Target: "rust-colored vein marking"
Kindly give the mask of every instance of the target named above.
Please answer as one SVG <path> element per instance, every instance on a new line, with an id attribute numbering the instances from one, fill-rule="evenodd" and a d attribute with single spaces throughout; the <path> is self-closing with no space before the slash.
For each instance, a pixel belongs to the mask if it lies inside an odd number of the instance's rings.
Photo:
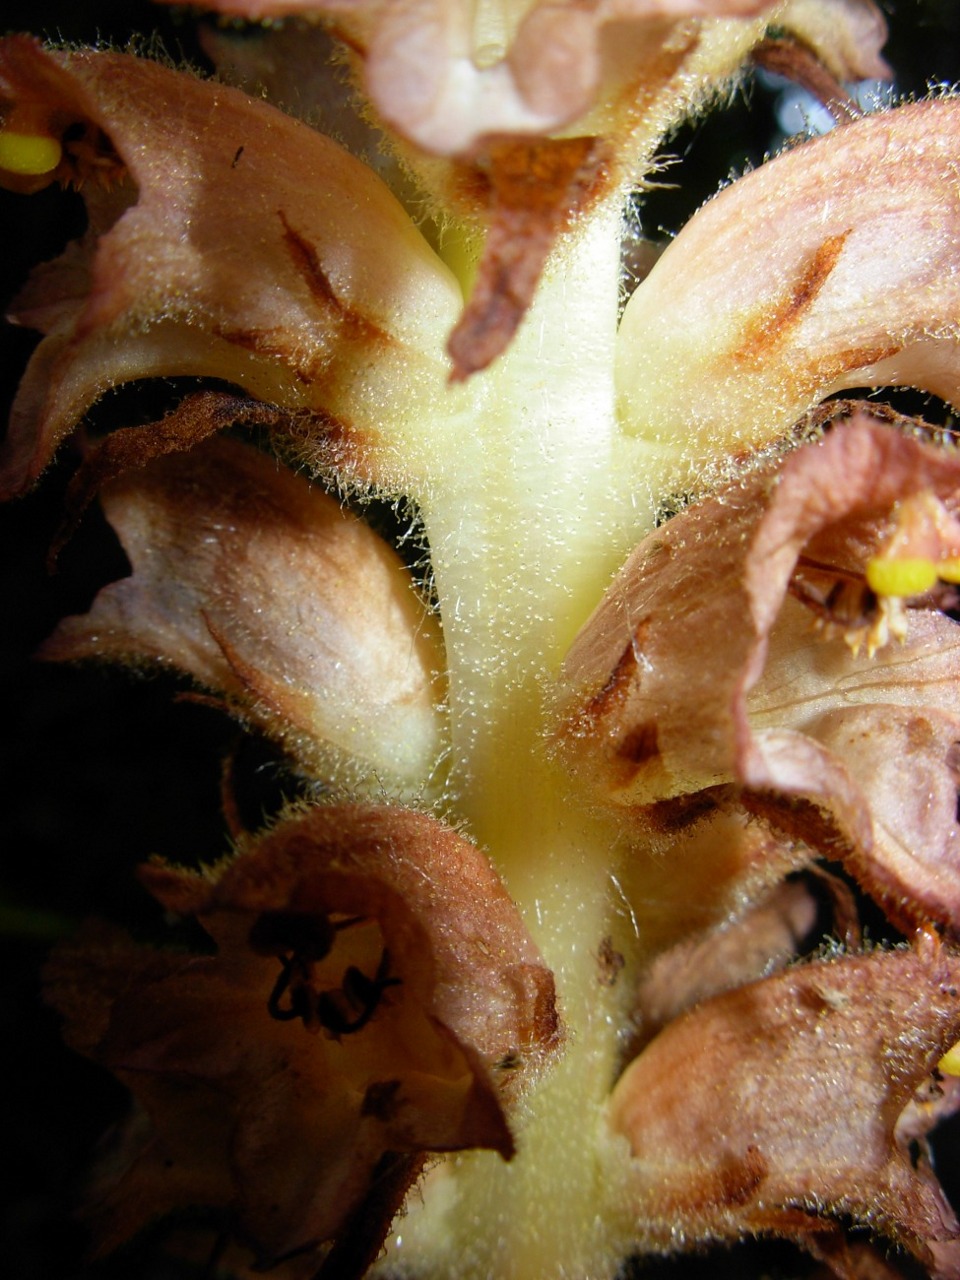
<path id="1" fill-rule="evenodd" d="M 292 227 L 283 211 L 278 209 L 278 215 L 283 226 L 283 237 L 287 250 L 296 270 L 305 282 L 312 296 L 321 309 L 343 326 L 349 339 L 360 343 L 367 342 L 390 343 L 392 338 L 385 330 L 360 312 L 346 306 L 337 295 L 323 267 L 315 246 Z"/>
<path id="2" fill-rule="evenodd" d="M 836 265 L 851 228 L 841 233 L 827 237 L 816 250 L 803 268 L 799 276 L 779 300 L 764 306 L 763 311 L 746 325 L 739 348 L 733 353 L 733 358 L 738 364 L 750 368 L 759 367 L 769 358 L 772 351 L 784 341 L 791 329 L 795 327 L 810 308 Z"/>

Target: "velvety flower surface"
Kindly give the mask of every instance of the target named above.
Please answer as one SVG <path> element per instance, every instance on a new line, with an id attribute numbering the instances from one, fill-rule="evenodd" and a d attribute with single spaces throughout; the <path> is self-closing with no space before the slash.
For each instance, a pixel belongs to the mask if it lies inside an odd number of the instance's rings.
<path id="1" fill-rule="evenodd" d="M 81 183 L 92 208 L 88 234 L 36 274 L 13 306 L 16 320 L 45 333 L 14 405 L 3 457 L 3 492 L 18 492 L 44 468 L 57 444 L 104 389 L 134 378 L 186 373 L 222 377 L 266 401 L 314 409 L 336 420 L 349 393 L 346 433 L 427 408 L 415 404 L 414 386 L 420 382 L 428 399 L 444 375 L 443 342 L 462 303 L 459 287 L 382 182 L 334 142 L 240 92 L 120 54 L 47 51 L 31 40 L 12 37 L 0 53 L 0 99 L 16 103 L 6 122 L 12 130 L 23 115 L 33 131 L 70 134 L 54 176 Z M 388 390 L 400 380 L 405 390 L 400 401 Z M 103 172 L 112 189 L 99 190 Z"/>
<path id="2" fill-rule="evenodd" d="M 666 1246 L 677 1231 L 699 1238 L 768 1230 L 809 1239 L 817 1252 L 817 1236 L 829 1237 L 828 1215 L 850 1217 L 903 1242 L 938 1275 L 955 1275 L 958 1264 L 958 1223 L 928 1167 L 912 1158 L 896 1131 L 899 1117 L 938 1060 L 941 1041 L 960 1033 L 957 958 L 934 949 L 929 954 L 900 951 L 809 964 L 709 1000 L 662 1032 L 624 1073 L 612 1095 L 611 1120 L 629 1138 L 635 1159 L 636 1192 L 649 1216 L 649 1231 Z M 717 1095 L 716 1077 L 730 1078 L 728 1063 L 736 1063 L 730 1086 Z M 918 1018 L 917 989 L 929 992 L 930 1004 Z"/>
<path id="3" fill-rule="evenodd" d="M 0 179 L 23 193 L 57 180 L 81 187 L 90 222 L 82 238 L 34 273 L 12 306 L 16 320 L 43 333 L 16 400 L 0 473 L 5 493 L 23 492 L 107 388 L 135 379 L 195 374 L 219 380 L 157 421 L 85 442 L 58 547 L 97 494 L 132 567 L 53 633 L 40 656 L 175 666 L 285 751 L 314 790 L 220 864 L 200 871 L 151 862 L 141 878 L 166 913 L 199 923 L 205 936 L 192 951 L 151 951 L 102 925 L 53 956 L 48 981 L 71 1043 L 127 1083 L 138 1105 L 94 1179 L 86 1210 L 108 1249 L 157 1216 L 199 1205 L 246 1249 L 246 1264 L 290 1275 L 533 1280 L 615 1276 L 627 1257 L 768 1233 L 794 1240 L 838 1276 L 897 1274 L 851 1224 L 943 1280 L 960 1275 L 960 1229 L 929 1165 L 927 1135 L 958 1106 L 960 867 L 958 863 L 960 462 L 951 434 L 859 403 L 817 409 L 823 396 L 866 382 L 909 382 L 950 397 L 957 391 L 957 105 L 947 98 L 856 120 L 838 80 L 883 73 L 884 19 L 869 0 L 606 0 L 598 5 L 480 6 L 412 0 L 321 6 L 261 0 L 211 6 L 229 14 L 305 19 L 303 50 L 335 48 L 371 112 L 341 132 L 373 157 L 372 120 L 390 127 L 391 159 L 372 168 L 311 128 L 240 89 L 116 53 L 49 49 L 21 36 L 0 42 Z M 721 91 L 751 54 L 818 86 L 846 122 L 829 137 L 791 148 L 705 205 L 626 302 L 620 295 L 623 210 L 666 130 Z M 370 494 L 411 504 L 421 562 L 418 577 L 342 500 Z M 853 888 L 817 859 L 838 861 L 908 937 L 894 950 L 863 945 Z M 233 55 L 222 33 L 207 46 L 245 84 L 291 43 L 290 29 Z M 262 81 L 278 95 L 294 74 L 272 67 Z"/>
<path id="4" fill-rule="evenodd" d="M 275 828 L 213 872 L 202 875 L 155 864 L 143 868 L 143 881 L 166 908 L 199 919 L 217 947 L 216 956 L 160 955 L 110 935 L 59 955 L 49 971 L 52 997 L 69 1014 L 69 1039 L 126 1080 L 146 1115 L 129 1126 L 121 1159 L 100 1177 L 95 1211 L 108 1246 L 170 1208 L 194 1204 L 228 1210 L 264 1264 L 311 1249 L 335 1235 L 370 1187 L 383 1155 L 488 1145 L 509 1159 L 515 1149 L 500 1098 L 558 1047 L 553 983 L 488 861 L 469 842 L 425 816 L 397 809 L 334 806 L 314 809 Z"/>
<path id="5" fill-rule="evenodd" d="M 956 690 L 960 658 L 951 586 L 936 588 L 938 566 L 951 579 L 960 536 L 954 514 L 960 501 L 960 457 L 860 413 L 783 460 L 772 460 L 681 513 L 639 545 L 570 650 L 564 665 L 564 682 L 588 697 L 566 723 L 563 748 L 616 804 L 647 805 L 736 781 L 758 812 L 823 853 L 842 858 L 905 927 L 931 918 L 953 929 L 960 918 L 960 850 L 956 817 L 958 717 Z M 867 581 L 880 565 L 914 566 L 919 558 L 930 566 L 929 589 L 877 595 Z M 915 500 L 925 499 L 932 515 L 910 538 Z M 704 637 L 721 635 L 724 645 L 704 648 Z M 890 638 L 891 615 L 899 628 L 899 643 Z"/>
<path id="6" fill-rule="evenodd" d="M 220 436 L 191 451 L 129 472 L 104 492 L 104 508 L 134 566 L 133 575 L 105 588 L 88 614 L 65 621 L 40 652 L 45 659 L 60 660 L 95 656 L 174 665 L 237 706 L 314 774 L 351 776 L 354 786 L 374 776 L 385 790 L 422 787 L 443 750 L 442 699 L 443 649 L 437 623 L 418 596 L 401 560 L 367 525 L 345 512 L 337 501 L 247 445 Z"/>
<path id="7" fill-rule="evenodd" d="M 922 387 L 951 401 L 958 396 L 955 365 L 957 265 L 954 254 L 960 207 L 952 175 L 958 104 L 950 99 L 907 104 L 893 112 L 868 116 L 785 154 L 726 188 L 686 225 L 627 304 L 621 325 L 617 375 L 621 412 L 638 436 L 656 447 L 674 438 L 681 421 L 695 459 L 721 433 L 745 448 L 770 438 L 771 418 L 792 424 L 816 401 L 847 388 L 900 383 Z"/>

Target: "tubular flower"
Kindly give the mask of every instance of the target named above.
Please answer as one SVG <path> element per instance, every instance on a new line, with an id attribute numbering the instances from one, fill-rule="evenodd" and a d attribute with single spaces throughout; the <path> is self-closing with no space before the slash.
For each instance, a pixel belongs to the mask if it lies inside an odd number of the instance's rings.
<path id="1" fill-rule="evenodd" d="M 953 932 L 960 917 L 960 863 L 956 817 L 958 717 L 955 691 L 960 659 L 955 626 L 954 562 L 959 545 L 960 455 L 930 446 L 861 412 L 785 458 L 767 461 L 681 513 L 640 543 L 569 650 L 562 673 L 578 704 L 561 733 L 564 753 L 610 802 L 635 809 L 736 785 L 740 801 L 824 855 L 840 856 L 901 925 L 908 928 L 932 920 Z M 724 635 L 724 647 L 700 657 L 698 634 Z M 929 566 L 929 581 L 911 578 Z"/>
<path id="2" fill-rule="evenodd" d="M 96 1210 L 106 1242 L 121 1239 L 159 1211 L 198 1201 L 236 1211 L 261 1264 L 309 1251 L 349 1226 L 349 1211 L 382 1193 L 374 1176 L 385 1177 L 384 1156 L 487 1146 L 509 1159 L 514 1147 L 502 1102 L 557 1042 L 553 984 L 491 865 L 474 846 L 431 818 L 400 809 L 332 805 L 283 823 L 211 876 L 150 864 L 142 877 L 164 907 L 197 916 L 218 947 L 218 956 L 172 956 L 165 962 L 112 936 L 75 954 L 64 951 L 50 968 L 54 997 L 72 1011 L 71 1039 L 128 1081 L 152 1123 L 130 1134 L 120 1188 L 106 1184 Z M 92 949 L 97 982 L 77 1010 L 70 988 L 87 983 Z M 375 1255 L 392 1216 L 381 1209 L 381 1238 L 362 1242 Z M 418 1171 L 401 1162 L 401 1194 Z M 204 1167 L 196 1166 L 199 1123 Z M 496 1089 L 497 1071 L 510 1085 Z"/>
<path id="3" fill-rule="evenodd" d="M 337 501 L 245 444 L 216 436 L 185 456 L 155 461 L 142 475 L 129 471 L 104 494 L 104 507 L 134 566 L 133 574 L 102 591 L 89 615 L 65 620 L 40 655 L 51 659 L 98 656 L 173 664 L 239 707 L 270 736 L 285 742 L 305 767 L 332 778 L 345 770 L 359 787 L 364 777 L 418 790 L 444 749 L 441 715 L 442 638 L 396 553 L 361 521 L 345 512 Z M 202 397 L 200 406 L 188 401 L 178 415 L 208 406 Z"/>
<path id="4" fill-rule="evenodd" d="M 900 1274 L 898 1256 L 943 1280 L 960 1275 L 960 1227 L 934 1174 L 927 1135 L 958 1108 L 960 1021 L 960 643 L 960 458 L 950 433 L 866 401 L 821 402 L 856 386 L 907 383 L 955 401 L 960 384 L 957 148 L 960 106 L 950 97 L 856 117 L 839 81 L 883 72 L 884 22 L 870 0 L 637 0 L 479 7 L 438 0 L 338 4 L 224 0 L 218 12 L 301 25 L 205 41 L 231 85 L 110 51 L 52 50 L 19 35 L 0 42 L 0 182 L 28 195 L 54 180 L 80 188 L 88 229 L 22 287 L 11 316 L 42 334 L 18 392 L 0 462 L 5 494 L 27 490 L 108 388 L 182 374 L 216 380 L 156 420 L 95 438 L 85 429 L 54 556 L 97 497 L 132 566 L 45 641 L 41 658 L 171 666 L 287 756 L 306 794 L 256 833 L 231 809 L 233 853 L 201 871 L 152 860 L 141 880 L 165 913 L 193 923 L 191 950 L 153 949 L 102 923 L 53 954 L 47 982 L 72 1044 L 127 1084 L 134 1109 L 94 1173 L 84 1207 L 103 1250 L 161 1216 L 196 1207 L 235 1243 L 233 1274 L 522 1280 L 613 1276 L 633 1253 L 668 1253 L 757 1234 L 787 1237 L 838 1277 Z M 817 86 L 844 123 L 733 183 L 695 215 L 624 304 L 620 296 L 623 213 L 666 131 L 724 89 L 751 56 Z M 413 569 L 362 517 L 369 496 L 414 511 L 421 560 Z M 906 940 L 886 948 L 863 944 L 857 890 L 875 901 Z M 240 86 L 260 86 L 349 141 L 356 154 Z M 363 101 L 360 117 L 317 60 L 334 50 Z"/>

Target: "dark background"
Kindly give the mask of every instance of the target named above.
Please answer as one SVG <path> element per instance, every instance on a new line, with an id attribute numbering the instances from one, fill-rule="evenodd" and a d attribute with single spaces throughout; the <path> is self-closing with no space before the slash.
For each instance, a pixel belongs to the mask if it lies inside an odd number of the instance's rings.
<path id="1" fill-rule="evenodd" d="M 98 586 L 124 572 L 124 560 L 110 533 L 93 514 L 66 550 L 54 578 L 44 568 L 47 543 L 58 522 L 63 486 L 75 462 L 66 449 L 36 492 L 0 510 L 0 794 L 3 816 L 0 875 L 0 1056 L 4 1102 L 0 1117 L 0 1269 L 15 1280 L 129 1277 L 146 1280 L 202 1275 L 202 1269 L 163 1261 L 155 1240 L 146 1240 L 110 1262 L 85 1266 L 83 1233 L 69 1215 L 74 1183 L 100 1133 L 123 1109 L 123 1092 L 102 1072 L 62 1047 L 55 1016 L 39 1000 L 39 969 L 51 944 L 92 913 L 121 922 L 147 937 L 157 926 L 157 913 L 135 879 L 134 868 L 154 852 L 181 860 L 216 857 L 226 848 L 219 808 L 220 760 L 237 745 L 236 729 L 211 708 L 176 699 L 176 682 L 87 668 L 63 669 L 33 662 L 29 656 L 62 615 L 85 610 Z M 681 189 L 659 192 L 645 202 L 641 215 L 647 232 L 674 231 L 732 171 L 760 161 L 774 133 L 771 95 L 758 89 L 703 125 L 683 131 L 668 148 L 682 158 L 667 176 Z M 5 6 L 2 25 L 73 41 L 126 45 L 132 32 L 156 32 L 173 59 L 202 62 L 190 15 L 131 0 L 39 0 Z M 889 54 L 902 92 L 922 95 L 927 84 L 960 81 L 960 5 L 954 0 L 903 0 L 892 9 Z M 7 304 L 31 263 L 53 254 L 83 225 L 77 198 L 52 190 L 30 198 L 0 192 L 0 306 Z M 758 1255 L 747 1247 L 724 1262 L 715 1257 L 642 1268 L 644 1276 L 792 1275 L 798 1265 L 791 1251 L 775 1247 Z M 248 746 L 245 771 L 259 785 L 250 802 L 254 818 L 294 785 L 278 761 Z M 33 343 L 32 335 L 4 326 L 0 332 L 0 421 Z M 154 416 L 154 406 L 124 392 L 106 407 L 126 423 Z M 941 1158 L 954 1193 L 960 1199 L 949 1138 Z"/>

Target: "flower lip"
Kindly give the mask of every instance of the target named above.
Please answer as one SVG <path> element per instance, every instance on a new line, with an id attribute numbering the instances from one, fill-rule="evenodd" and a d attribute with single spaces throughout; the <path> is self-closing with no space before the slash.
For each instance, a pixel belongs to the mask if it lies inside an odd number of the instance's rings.
<path id="1" fill-rule="evenodd" d="M 654 1247 L 669 1248 L 678 1230 L 701 1239 L 721 1239 L 750 1231 L 788 1236 L 817 1252 L 816 1243 L 832 1234 L 831 1217 L 866 1223 L 906 1248 L 945 1280 L 933 1261 L 938 1249 L 956 1256 L 960 1225 L 922 1154 L 923 1140 L 935 1116 L 924 1119 L 916 1103 L 941 1054 L 960 1029 L 960 961 L 953 949 L 925 944 L 918 949 L 838 957 L 802 965 L 707 1000 L 669 1025 L 624 1072 L 610 1099 L 611 1125 L 631 1143 L 633 1194 L 643 1203 Z M 914 1129 L 914 1159 L 907 1152 L 909 1133 L 900 1123 L 903 1116 Z"/>
<path id="2" fill-rule="evenodd" d="M 150 1119 L 127 1127 L 128 1161 L 101 1169 L 96 1200 L 88 1206 L 108 1243 L 135 1231 L 146 1217 L 189 1203 L 232 1209 L 239 1235 L 253 1246 L 262 1266 L 335 1238 L 349 1249 L 358 1213 L 369 1225 L 385 1155 L 489 1147 L 508 1160 L 516 1149 L 503 1105 L 557 1053 L 560 1035 L 552 980 L 499 879 L 479 850 L 438 820 L 386 806 L 335 805 L 292 815 L 216 868 L 198 873 L 155 862 L 142 869 L 142 880 L 167 911 L 196 916 L 218 947 L 214 957 L 156 953 L 100 932 L 58 951 L 48 969 L 48 996 L 67 1016 L 70 1042 L 114 1070 L 140 1100 Z M 397 1206 L 374 1213 L 382 1236 Z M 421 1167 L 415 1158 L 406 1168 L 400 1196 Z"/>
<path id="3" fill-rule="evenodd" d="M 21 193 L 30 194 L 55 181 L 80 187 L 92 182 L 110 186 L 122 181 L 128 166 L 98 122 L 96 106 L 82 86 L 72 82 L 53 62 L 37 56 L 41 48 L 31 37 L 14 35 L 4 39 L 4 51 L 0 59 L 0 118 L 0 185 Z M 22 70 L 30 66 L 29 76 L 21 78 Z"/>
<path id="4" fill-rule="evenodd" d="M 906 637 L 898 644 L 864 575 L 867 565 L 902 546 L 924 545 L 928 560 L 950 564 L 958 539 L 954 514 L 960 506 L 960 459 L 952 448 L 937 448 L 856 411 L 850 420 L 680 513 L 637 547 L 563 662 L 561 689 L 566 708 L 557 746 L 576 773 L 616 806 L 647 805 L 718 786 L 743 787 L 752 809 L 835 857 L 838 838 L 846 861 L 862 883 L 905 929 L 930 918 L 960 929 L 960 832 L 957 825 L 955 751 L 960 725 L 952 693 L 960 670 L 960 644 L 952 618 L 941 610 L 955 588 L 894 604 L 924 606 L 891 615 Z M 723 635 L 724 644 L 702 650 L 703 635 Z"/>

